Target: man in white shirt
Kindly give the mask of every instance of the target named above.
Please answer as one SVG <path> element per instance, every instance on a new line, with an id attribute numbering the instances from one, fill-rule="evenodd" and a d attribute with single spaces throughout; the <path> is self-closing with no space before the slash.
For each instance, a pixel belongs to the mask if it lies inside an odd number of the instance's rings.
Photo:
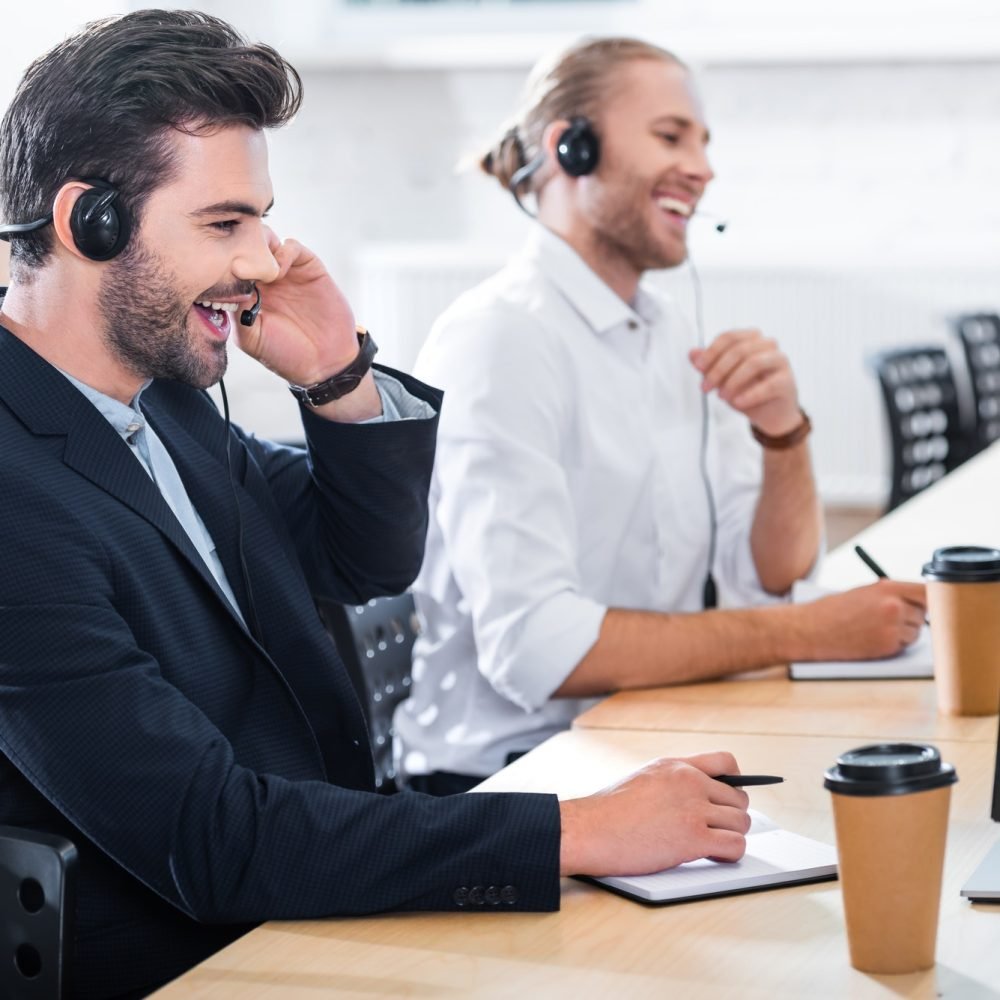
<path id="1" fill-rule="evenodd" d="M 401 769 L 411 787 L 438 793 L 462 790 L 568 724 L 594 697 L 618 689 L 693 681 L 791 660 L 876 657 L 895 653 L 915 638 L 923 617 L 923 585 L 885 581 L 798 607 L 778 601 L 815 566 L 821 547 L 821 515 L 807 443 L 809 427 L 786 356 L 757 330 L 727 330 L 701 349 L 696 332 L 669 298 L 639 285 L 644 271 L 679 266 L 686 258 L 686 228 L 712 175 L 706 154 L 709 132 L 687 68 L 666 51 L 628 38 L 584 41 L 533 73 L 520 115 L 481 164 L 519 200 L 535 195 L 538 224 L 524 249 L 501 272 L 460 298 L 439 318 L 417 363 L 418 376 L 445 389 L 425 560 L 414 590 L 425 628 L 414 651 L 413 696 L 396 714 Z"/>

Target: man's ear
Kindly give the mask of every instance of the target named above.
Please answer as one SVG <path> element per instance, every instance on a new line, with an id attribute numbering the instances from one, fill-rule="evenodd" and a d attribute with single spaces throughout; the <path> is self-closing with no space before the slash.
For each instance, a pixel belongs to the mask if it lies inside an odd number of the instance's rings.
<path id="1" fill-rule="evenodd" d="M 69 181 L 61 187 L 56 196 L 53 205 L 53 226 L 57 239 L 67 251 L 82 260 L 91 260 L 77 246 L 72 232 L 71 221 L 72 212 L 78 198 L 93 186 L 82 181 Z"/>
<path id="2" fill-rule="evenodd" d="M 541 145 L 546 154 L 547 163 L 554 166 L 558 163 L 557 156 L 557 146 L 560 138 L 571 123 L 566 119 L 557 119 L 547 125 L 543 132 Z"/>

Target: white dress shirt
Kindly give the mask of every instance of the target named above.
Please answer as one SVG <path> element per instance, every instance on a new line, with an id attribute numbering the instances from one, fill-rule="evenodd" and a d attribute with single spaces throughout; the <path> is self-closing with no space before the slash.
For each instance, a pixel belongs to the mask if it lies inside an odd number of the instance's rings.
<path id="1" fill-rule="evenodd" d="M 413 589 L 423 631 L 414 648 L 412 697 L 396 711 L 399 765 L 404 776 L 440 770 L 484 776 L 502 767 L 509 753 L 529 749 L 569 723 L 591 700 L 550 698 L 593 645 L 608 607 L 689 612 L 701 610 L 711 520 L 699 467 L 702 427 L 701 378 L 686 355 L 698 343 L 694 328 L 665 294 L 640 288 L 632 307 L 619 298 L 563 240 L 538 225 L 526 246 L 503 270 L 457 300 L 437 321 L 414 367 L 416 376 L 444 389 L 424 564 Z M 718 545 L 714 570 L 721 607 L 769 601 L 758 579 L 748 540 L 761 480 L 761 453 L 744 418 L 712 395 L 708 463 L 718 515 Z"/>

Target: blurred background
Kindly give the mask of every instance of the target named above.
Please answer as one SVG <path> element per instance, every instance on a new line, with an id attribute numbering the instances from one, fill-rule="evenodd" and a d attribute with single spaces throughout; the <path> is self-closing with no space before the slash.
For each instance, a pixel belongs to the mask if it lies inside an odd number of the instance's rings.
<path id="1" fill-rule="evenodd" d="M 702 206 L 730 221 L 726 235 L 693 225 L 692 251 L 704 284 L 707 335 L 734 325 L 756 325 L 781 341 L 796 370 L 804 405 L 815 421 L 814 451 L 821 492 L 828 507 L 863 518 L 882 509 L 889 491 L 889 443 L 877 381 L 865 363 L 875 351 L 896 345 L 948 342 L 948 319 L 958 313 L 1000 310 L 1000 4 L 984 0 L 614 0 L 205 0 L 194 6 L 225 18 L 253 39 L 272 43 L 302 72 L 306 101 L 296 122 L 271 136 L 271 164 L 277 202 L 270 219 L 280 235 L 294 235 L 320 253 L 381 346 L 380 360 L 408 370 L 433 318 L 453 297 L 498 267 L 531 225 L 493 181 L 456 166 L 491 141 L 514 107 L 525 76 L 537 56 L 582 34 L 632 33 L 672 49 L 696 71 L 713 135 L 711 156 L 717 176 Z M 4 25 L 5 58 L 0 68 L 0 104 L 5 104 L 30 60 L 87 20 L 149 5 L 85 0 L 36 0 Z M 227 381 L 236 421 L 262 434 L 286 440 L 300 436 L 295 404 L 281 382 L 234 351 Z M 690 303 L 690 279 L 683 269 L 656 277 Z"/>

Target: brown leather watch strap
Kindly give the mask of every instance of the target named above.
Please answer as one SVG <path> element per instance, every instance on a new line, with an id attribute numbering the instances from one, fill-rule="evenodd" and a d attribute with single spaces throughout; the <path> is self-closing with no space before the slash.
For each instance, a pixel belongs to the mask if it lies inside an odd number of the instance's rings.
<path id="1" fill-rule="evenodd" d="M 810 419 L 804 410 L 800 409 L 801 421 L 795 428 L 783 435 L 768 435 L 752 424 L 749 426 L 754 439 L 766 449 L 777 450 L 783 450 L 791 448 L 803 441 L 811 432 L 812 426 Z"/>
<path id="2" fill-rule="evenodd" d="M 354 390 L 371 367 L 373 357 L 377 351 L 377 346 L 366 329 L 357 325 L 356 332 L 359 344 L 359 352 L 350 365 L 327 379 L 309 386 L 290 384 L 289 389 L 300 402 L 314 408 L 340 398 Z"/>

